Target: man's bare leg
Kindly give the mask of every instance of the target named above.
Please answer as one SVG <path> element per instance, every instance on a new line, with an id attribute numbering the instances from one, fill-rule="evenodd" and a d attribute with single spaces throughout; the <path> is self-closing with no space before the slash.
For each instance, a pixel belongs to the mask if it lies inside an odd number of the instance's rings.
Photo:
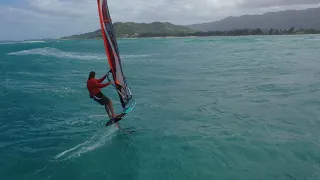
<path id="1" fill-rule="evenodd" d="M 121 130 L 120 125 L 117 123 L 114 124 L 118 127 L 117 128 Z"/>
<path id="2" fill-rule="evenodd" d="M 105 105 L 105 109 L 109 117 L 109 119 L 112 119 L 113 118 L 113 114 L 111 113 L 109 108 L 107 104 Z"/>
<path id="3" fill-rule="evenodd" d="M 114 112 L 114 110 L 113 105 L 111 99 L 108 103 L 109 110 L 110 110 L 113 118 L 117 116 Z"/>
<path id="4" fill-rule="evenodd" d="M 105 105 L 105 109 L 107 112 L 110 120 L 111 119 L 116 116 L 113 116 L 110 109 L 108 105 Z M 121 129 L 118 123 L 115 123 L 115 124 L 119 130 L 120 129 Z"/>
<path id="5" fill-rule="evenodd" d="M 108 103 L 108 104 L 105 105 L 105 108 L 107 112 L 110 119 L 111 119 L 117 116 L 118 115 L 114 113 L 113 105 L 111 99 Z M 115 123 L 115 124 L 117 127 L 117 128 L 121 130 L 119 123 Z"/>
<path id="6" fill-rule="evenodd" d="M 111 119 L 117 116 L 114 112 L 111 100 L 110 100 L 108 104 L 105 105 L 105 108 L 107 112 L 110 119 Z M 119 124 L 117 123 L 115 123 L 116 127 L 119 129 L 121 129 Z"/>

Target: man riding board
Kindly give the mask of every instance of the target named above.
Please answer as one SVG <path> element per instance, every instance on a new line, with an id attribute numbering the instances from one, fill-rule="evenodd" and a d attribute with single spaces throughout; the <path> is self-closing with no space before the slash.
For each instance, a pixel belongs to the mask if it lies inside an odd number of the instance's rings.
<path id="1" fill-rule="evenodd" d="M 89 76 L 87 82 L 87 88 L 89 92 L 91 98 L 95 101 L 105 106 L 105 110 L 106 110 L 108 115 L 110 119 L 115 117 L 117 116 L 114 112 L 112 101 L 106 96 L 101 92 L 101 89 L 108 86 L 112 84 L 111 82 L 106 83 L 102 83 L 107 77 L 107 75 L 103 76 L 102 78 L 98 79 L 95 78 L 95 72 L 93 71 L 92 70 L 89 74 Z"/>

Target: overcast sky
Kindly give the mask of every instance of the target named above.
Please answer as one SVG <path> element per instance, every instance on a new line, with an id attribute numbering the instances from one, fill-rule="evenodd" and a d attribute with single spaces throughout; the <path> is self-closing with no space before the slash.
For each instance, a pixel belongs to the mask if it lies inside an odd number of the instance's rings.
<path id="1" fill-rule="evenodd" d="M 291 9 L 305 9 L 320 6 L 320 0 L 108 0 L 109 7 L 113 22 L 129 22 L 140 22 L 167 21 L 176 24 L 189 24 L 214 21 L 219 20 L 228 16 L 237 16 L 247 14 L 260 14 L 271 11 L 277 11 Z M 49 37 L 54 38 L 93 31 L 99 29 L 99 24 L 96 0 L 0 0 L 0 40 L 17 40 Z"/>

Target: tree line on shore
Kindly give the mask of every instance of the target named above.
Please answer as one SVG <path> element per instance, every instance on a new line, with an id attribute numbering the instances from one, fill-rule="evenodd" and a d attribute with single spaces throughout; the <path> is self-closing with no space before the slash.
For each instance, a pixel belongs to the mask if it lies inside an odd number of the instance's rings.
<path id="1" fill-rule="evenodd" d="M 167 37 L 172 36 L 176 37 L 197 36 L 236 36 L 257 35 L 285 35 L 306 34 L 320 34 L 320 30 L 314 29 L 305 29 L 299 28 L 301 29 L 296 29 L 292 27 L 293 28 L 281 30 L 283 29 L 275 29 L 263 30 L 259 28 L 255 29 L 238 29 L 226 31 L 214 31 L 204 32 L 184 33 L 183 32 L 177 33 L 164 33 L 166 32 L 160 33 L 143 33 L 130 37 Z"/>

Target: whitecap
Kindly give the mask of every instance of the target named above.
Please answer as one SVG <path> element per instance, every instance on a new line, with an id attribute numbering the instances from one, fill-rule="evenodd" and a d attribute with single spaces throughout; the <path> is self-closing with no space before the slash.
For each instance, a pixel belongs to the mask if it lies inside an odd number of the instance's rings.
<path id="1" fill-rule="evenodd" d="M 45 41 L 37 40 L 32 40 L 28 41 L 24 41 L 21 43 L 45 43 Z"/>
<path id="2" fill-rule="evenodd" d="M 141 55 L 121 55 L 121 58 L 126 59 L 142 58 L 153 56 L 152 54 L 143 54 Z"/>
<path id="3" fill-rule="evenodd" d="M 66 59 L 70 59 L 87 60 L 98 60 L 105 59 L 105 56 L 101 54 L 88 53 L 76 52 L 66 52 L 55 48 L 45 47 L 43 48 L 37 48 L 26 50 L 19 51 L 15 52 L 7 53 L 9 55 L 14 55 L 18 56 L 25 55 L 38 55 L 50 57 L 54 57 Z"/>

